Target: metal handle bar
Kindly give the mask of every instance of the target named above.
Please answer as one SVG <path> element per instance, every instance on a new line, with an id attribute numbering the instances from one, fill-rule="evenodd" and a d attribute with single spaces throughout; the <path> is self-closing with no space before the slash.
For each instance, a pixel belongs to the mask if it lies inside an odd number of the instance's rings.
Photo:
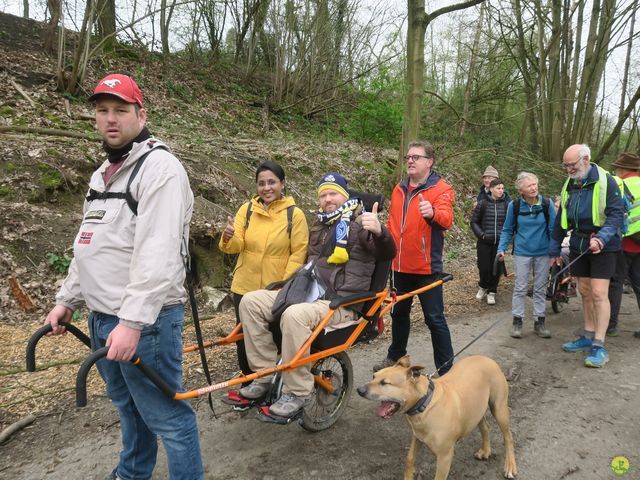
<path id="1" fill-rule="evenodd" d="M 37 344 L 41 338 L 52 331 L 52 327 L 51 324 L 45 324 L 32 335 L 26 347 L 26 368 L 28 372 L 36 372 L 36 364 L 35 351 Z M 91 348 L 91 343 L 89 337 L 83 332 L 72 324 L 66 323 L 59 324 L 64 327 L 77 338 L 88 347 Z"/>
<path id="2" fill-rule="evenodd" d="M 89 355 L 81 365 L 76 378 L 76 405 L 79 407 L 85 407 L 87 403 L 86 383 L 88 374 L 94 364 L 99 360 L 106 356 L 110 347 L 102 347 Z M 170 398 L 175 398 L 176 394 L 176 390 L 172 389 L 160 376 L 156 371 L 146 364 L 136 355 L 129 361 L 134 365 L 162 391 L 166 395 Z"/>

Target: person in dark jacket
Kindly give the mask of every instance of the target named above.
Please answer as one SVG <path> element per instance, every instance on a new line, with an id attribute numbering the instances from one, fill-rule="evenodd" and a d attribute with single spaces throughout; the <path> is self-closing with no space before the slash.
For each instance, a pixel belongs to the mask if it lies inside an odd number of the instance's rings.
<path id="1" fill-rule="evenodd" d="M 615 273 L 616 257 L 621 248 L 620 230 L 623 224 L 624 208 L 619 187 L 613 177 L 598 165 L 591 162 L 589 146 L 576 144 L 568 148 L 563 155 L 563 166 L 567 171 L 568 177 L 562 189 L 561 202 L 549 247 L 549 253 L 552 262 L 560 262 L 560 243 L 568 230 L 572 231 L 570 243 L 570 259 L 573 263 L 570 270 L 572 276 L 576 278 L 582 299 L 584 322 L 584 330 L 575 340 L 563 344 L 562 348 L 567 352 L 588 351 L 584 363 L 587 367 L 602 367 L 609 361 L 609 355 L 604 345 L 610 314 L 608 291 L 610 279 Z"/>
<path id="2" fill-rule="evenodd" d="M 486 296 L 488 305 L 496 304 L 496 297 L 499 275 L 494 275 L 493 268 L 502 229 L 505 220 L 508 203 L 504 191 L 504 184 L 500 179 L 496 178 L 491 181 L 489 186 L 490 196 L 478 203 L 473 212 L 470 224 L 473 232 L 477 239 L 477 261 L 479 272 L 479 289 L 475 298 L 481 300 Z"/>
<path id="3" fill-rule="evenodd" d="M 491 196 L 489 188 L 491 182 L 499 177 L 498 171 L 493 166 L 488 165 L 482 175 L 483 184 L 479 192 L 473 205 L 474 209 L 482 200 L 486 200 Z M 505 200 L 506 206 L 511 200 L 510 196 L 506 189 L 504 190 Z"/>

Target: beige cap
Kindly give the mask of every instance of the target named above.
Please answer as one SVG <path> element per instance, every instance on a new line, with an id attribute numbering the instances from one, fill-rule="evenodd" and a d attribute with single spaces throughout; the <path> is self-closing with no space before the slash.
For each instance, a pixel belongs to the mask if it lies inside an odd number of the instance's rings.
<path id="1" fill-rule="evenodd" d="M 497 178 L 499 178 L 499 176 L 498 171 L 491 165 L 487 167 L 482 175 L 484 177 L 489 176 Z"/>

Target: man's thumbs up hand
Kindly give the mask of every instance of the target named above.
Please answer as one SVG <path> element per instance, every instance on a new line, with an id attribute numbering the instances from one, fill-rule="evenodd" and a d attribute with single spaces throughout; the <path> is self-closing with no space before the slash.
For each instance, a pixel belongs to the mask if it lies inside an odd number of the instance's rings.
<path id="1" fill-rule="evenodd" d="M 381 225 L 377 215 L 378 210 L 379 206 L 377 201 L 372 207 L 372 212 L 366 212 L 362 214 L 362 227 L 376 236 L 380 235 L 382 231 Z"/>
<path id="2" fill-rule="evenodd" d="M 434 215 L 434 210 L 432 204 L 427 200 L 425 200 L 421 193 L 418 194 L 419 202 L 418 206 L 419 210 L 421 216 L 427 220 L 431 220 Z"/>

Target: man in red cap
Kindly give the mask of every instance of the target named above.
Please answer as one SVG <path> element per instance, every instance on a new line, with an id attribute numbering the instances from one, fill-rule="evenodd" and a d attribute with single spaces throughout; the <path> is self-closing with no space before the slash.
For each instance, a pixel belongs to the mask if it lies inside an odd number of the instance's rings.
<path id="1" fill-rule="evenodd" d="M 203 473 L 196 416 L 189 403 L 168 398 L 129 361 L 135 354 L 157 371 L 174 390 L 182 390 L 182 328 L 185 298 L 183 253 L 185 255 L 193 204 L 193 195 L 186 172 L 177 158 L 170 153 L 165 145 L 153 137 L 145 126 L 146 118 L 141 91 L 133 79 L 125 75 L 111 74 L 100 81 L 90 99 L 95 105 L 97 128 L 103 139 L 103 148 L 109 157 L 92 176 L 84 207 L 83 221 L 74 241 L 74 256 L 68 275 L 56 297 L 56 304 L 44 322 L 51 324 L 54 335 L 63 333 L 74 312 L 85 303 L 89 311 L 89 328 L 93 349 L 109 346 L 107 360 L 98 361 L 98 369 L 106 384 L 108 395 L 119 412 L 123 446 L 117 466 L 107 479 L 151 479 L 157 456 L 157 436 L 161 437 L 166 451 L 171 479 L 202 479 Z"/>

